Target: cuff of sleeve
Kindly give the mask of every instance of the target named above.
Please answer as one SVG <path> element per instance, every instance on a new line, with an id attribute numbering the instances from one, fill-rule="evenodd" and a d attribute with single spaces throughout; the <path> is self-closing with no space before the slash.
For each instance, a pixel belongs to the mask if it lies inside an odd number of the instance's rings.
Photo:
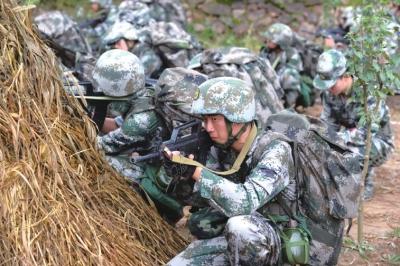
<path id="1" fill-rule="evenodd" d="M 202 169 L 200 177 L 199 186 L 200 195 L 204 198 L 207 199 L 211 199 L 212 195 L 213 189 L 222 178 L 219 176 L 205 169 Z"/>

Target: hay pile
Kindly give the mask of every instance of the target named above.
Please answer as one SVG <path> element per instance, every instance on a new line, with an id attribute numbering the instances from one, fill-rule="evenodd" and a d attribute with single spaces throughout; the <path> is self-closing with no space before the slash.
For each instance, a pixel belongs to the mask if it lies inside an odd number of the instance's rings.
<path id="1" fill-rule="evenodd" d="M 64 93 L 59 78 L 54 55 L 33 32 L 26 7 L 20 7 L 12 0 L 0 0 L 0 216 L 0 265 L 157 265 L 164 263 L 183 248 L 184 242 L 172 229 L 129 188 L 123 179 L 115 174 L 95 150 L 95 133 L 93 125 L 85 118 L 83 110 Z"/>

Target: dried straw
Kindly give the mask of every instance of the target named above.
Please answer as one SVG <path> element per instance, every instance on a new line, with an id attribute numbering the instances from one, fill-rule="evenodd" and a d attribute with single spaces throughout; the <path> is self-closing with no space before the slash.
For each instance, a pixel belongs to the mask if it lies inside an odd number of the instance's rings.
<path id="1" fill-rule="evenodd" d="M 37 36 L 31 25 L 27 7 L 18 6 L 14 0 L 0 0 L 0 216 L 0 265 L 161 265 L 183 248 L 184 242 L 173 229 L 169 226 L 129 188 L 123 179 L 110 169 L 95 149 L 95 133 L 93 124 L 84 116 L 84 112 L 78 104 L 64 93 L 54 55 Z"/>

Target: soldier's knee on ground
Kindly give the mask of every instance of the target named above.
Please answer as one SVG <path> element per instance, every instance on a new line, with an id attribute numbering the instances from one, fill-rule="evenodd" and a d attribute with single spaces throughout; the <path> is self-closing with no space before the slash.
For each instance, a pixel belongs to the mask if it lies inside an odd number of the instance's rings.
<path id="1" fill-rule="evenodd" d="M 257 214 L 255 215 L 246 215 L 229 218 L 224 232 L 228 243 L 228 255 L 231 265 L 275 265 L 278 261 L 280 257 L 281 245 L 280 237 L 275 230 L 269 223 L 267 219 Z"/>

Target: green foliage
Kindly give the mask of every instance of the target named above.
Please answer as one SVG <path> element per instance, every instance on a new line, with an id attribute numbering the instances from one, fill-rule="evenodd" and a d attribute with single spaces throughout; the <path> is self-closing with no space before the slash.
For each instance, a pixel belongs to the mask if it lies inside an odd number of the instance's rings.
<path id="1" fill-rule="evenodd" d="M 188 31 L 197 37 L 202 44 L 205 48 L 209 48 L 227 46 L 232 46 L 245 47 L 255 52 L 258 52 L 261 44 L 260 41 L 254 34 L 251 26 L 249 31 L 247 32 L 245 36 L 239 37 L 232 30 L 227 27 L 225 33 L 221 34 L 217 34 L 213 29 L 212 25 L 207 25 L 207 22 L 204 22 L 201 24 L 206 25 L 204 30 L 200 32 L 196 32 L 191 24 L 188 25 Z"/>
<path id="2" fill-rule="evenodd" d="M 383 258 L 388 264 L 393 265 L 400 265 L 400 255 L 398 254 L 393 254 L 389 255 L 384 255 Z"/>
<path id="3" fill-rule="evenodd" d="M 360 243 L 357 243 L 352 239 L 348 237 L 345 237 L 343 241 L 343 246 L 346 248 L 357 251 L 359 253 L 362 258 L 367 259 L 368 257 L 367 258 L 368 253 L 374 251 L 374 247 L 367 242 L 365 241 L 359 244 Z"/>
<path id="4" fill-rule="evenodd" d="M 235 0 L 217 0 L 216 2 L 228 5 L 232 4 L 234 1 Z"/>
<path id="5" fill-rule="evenodd" d="M 40 4 L 40 0 L 24 0 L 23 3 L 25 5 L 38 5 Z"/>
<path id="6" fill-rule="evenodd" d="M 348 36 L 350 40 L 350 48 L 348 52 L 348 59 L 349 73 L 356 77 L 354 86 L 357 99 L 367 99 L 363 96 L 373 97 L 377 100 L 384 100 L 387 95 L 392 93 L 394 86 L 400 86 L 399 77 L 396 68 L 398 67 L 397 56 L 388 55 L 385 49 L 385 44 L 390 37 L 396 33 L 389 31 L 388 26 L 391 21 L 383 4 L 377 4 L 376 1 L 368 0 L 363 0 L 358 25 Z M 371 111 L 370 116 L 364 112 L 360 113 L 366 117 L 361 119 L 367 123 L 375 121 L 377 114 Z M 387 1 L 383 0 L 380 2 L 384 3 Z"/>
<path id="7" fill-rule="evenodd" d="M 400 238 L 400 227 L 397 227 L 393 229 L 393 231 L 388 235 L 391 237 Z"/>
<path id="8" fill-rule="evenodd" d="M 78 0 L 41 0 L 40 2 L 51 9 L 73 9 L 77 6 L 81 6 L 88 3 L 90 1 Z"/>

